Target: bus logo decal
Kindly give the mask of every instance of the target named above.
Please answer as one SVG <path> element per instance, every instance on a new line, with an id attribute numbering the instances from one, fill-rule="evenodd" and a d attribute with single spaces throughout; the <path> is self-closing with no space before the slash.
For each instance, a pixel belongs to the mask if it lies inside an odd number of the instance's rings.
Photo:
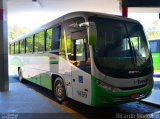
<path id="1" fill-rule="evenodd" d="M 140 71 L 129 71 L 128 73 L 130 74 L 141 73 Z"/>
<path id="2" fill-rule="evenodd" d="M 83 76 L 78 76 L 79 82 L 79 83 L 83 83 Z"/>

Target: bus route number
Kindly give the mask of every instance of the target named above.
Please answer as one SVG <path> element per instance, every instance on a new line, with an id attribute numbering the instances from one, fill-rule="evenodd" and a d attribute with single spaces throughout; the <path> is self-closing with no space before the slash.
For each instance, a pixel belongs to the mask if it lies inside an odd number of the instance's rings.
<path id="1" fill-rule="evenodd" d="M 77 91 L 78 95 L 82 97 L 87 98 L 87 93 L 83 91 Z"/>

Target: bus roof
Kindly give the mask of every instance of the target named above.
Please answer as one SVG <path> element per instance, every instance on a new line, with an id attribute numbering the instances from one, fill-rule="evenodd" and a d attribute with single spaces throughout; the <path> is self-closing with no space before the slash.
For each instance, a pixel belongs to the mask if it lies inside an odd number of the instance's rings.
<path id="1" fill-rule="evenodd" d="M 160 38 L 155 38 L 153 39 L 148 39 L 149 42 L 154 41 L 159 41 L 160 39 Z"/>
<path id="2" fill-rule="evenodd" d="M 75 17 L 83 17 L 87 20 L 88 18 L 92 16 L 99 17 L 107 18 L 112 19 L 127 21 L 134 22 L 140 24 L 139 22 L 130 18 L 122 17 L 123 16 L 113 15 L 104 13 L 92 12 L 82 11 L 78 11 L 76 12 L 72 12 L 64 15 L 44 25 L 32 31 L 31 32 L 21 36 L 11 41 L 10 44 L 11 44 L 16 41 L 18 41 L 22 39 L 24 39 L 35 34 L 39 32 L 47 29 L 52 27 L 52 26 L 60 24 L 64 21 Z"/>

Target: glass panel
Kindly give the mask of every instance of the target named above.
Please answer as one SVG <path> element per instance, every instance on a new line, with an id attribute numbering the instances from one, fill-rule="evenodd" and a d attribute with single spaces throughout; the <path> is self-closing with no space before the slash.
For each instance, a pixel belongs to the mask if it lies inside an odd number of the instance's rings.
<path id="1" fill-rule="evenodd" d="M 33 36 L 32 36 L 30 37 L 29 37 L 25 40 L 27 40 L 26 46 L 27 45 L 26 53 L 27 52 L 28 53 L 33 52 Z"/>
<path id="2" fill-rule="evenodd" d="M 15 45 L 15 54 L 18 54 L 19 52 L 19 42 L 16 42 Z"/>
<path id="3" fill-rule="evenodd" d="M 59 49 L 60 41 L 61 29 L 60 25 L 59 27 L 55 27 L 53 30 L 53 40 L 52 49 L 54 50 Z"/>
<path id="4" fill-rule="evenodd" d="M 91 65 L 89 53 L 89 47 L 87 41 L 87 31 L 85 27 L 78 27 L 77 28 L 78 24 L 85 22 L 84 18 L 80 17 L 75 18 L 71 19 L 70 19 L 64 22 L 65 34 L 67 36 L 65 36 L 67 40 L 66 44 L 67 48 L 67 55 L 70 62 L 72 64 L 76 66 L 82 70 L 88 73 L 91 73 Z"/>
<path id="5" fill-rule="evenodd" d="M 39 35 L 37 34 L 35 34 L 34 45 L 34 52 L 38 52 L 38 48 L 39 40 Z"/>
<path id="6" fill-rule="evenodd" d="M 11 54 L 14 54 L 14 44 L 11 44 Z"/>
<path id="7" fill-rule="evenodd" d="M 46 42 L 46 50 L 49 51 L 51 50 L 51 46 L 52 36 L 52 29 L 48 29 L 47 31 Z"/>
<path id="8" fill-rule="evenodd" d="M 78 39 L 78 41 L 77 39 L 75 43 L 76 45 L 76 60 L 79 61 L 85 61 L 85 53 L 84 46 L 83 39 Z"/>
<path id="9" fill-rule="evenodd" d="M 68 59 L 71 60 L 75 60 L 74 55 L 74 44 L 72 40 L 71 39 L 67 39 L 67 51 Z"/>
<path id="10" fill-rule="evenodd" d="M 44 31 L 43 31 L 39 33 L 39 42 L 38 51 L 44 51 Z"/>
<path id="11" fill-rule="evenodd" d="M 121 20 L 107 19 L 103 18 L 91 17 L 89 19 L 90 21 L 94 21 L 96 23 L 97 33 L 97 43 L 94 47 L 94 59 L 98 69 L 104 73 L 111 76 L 115 76 L 126 77 L 130 75 L 128 72 L 131 70 L 135 70 L 138 72 L 140 72 L 144 74 L 147 74 L 147 69 L 144 73 L 144 68 L 148 69 L 148 71 L 151 71 L 151 66 L 149 55 L 150 57 L 147 42 L 141 25 L 135 22 L 129 22 Z M 141 73 L 137 74 L 136 73 L 132 75 L 142 75 L 140 74 Z M 150 65 L 148 68 L 147 65 Z M 141 71 L 137 71 L 138 70 L 143 70 Z"/>
<path id="12" fill-rule="evenodd" d="M 25 40 L 21 40 L 20 43 L 20 53 L 25 53 Z"/>

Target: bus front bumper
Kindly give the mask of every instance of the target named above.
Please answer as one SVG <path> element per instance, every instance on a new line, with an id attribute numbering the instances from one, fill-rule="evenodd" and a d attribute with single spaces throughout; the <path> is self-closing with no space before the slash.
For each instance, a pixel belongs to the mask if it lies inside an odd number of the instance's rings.
<path id="1" fill-rule="evenodd" d="M 111 91 L 110 91 L 98 86 L 95 82 L 93 83 L 92 81 L 92 87 L 93 85 L 92 90 L 93 88 L 92 97 L 92 106 L 97 107 L 114 106 L 120 104 L 136 101 L 138 100 L 138 101 L 147 97 L 151 94 L 153 85 L 153 82 L 141 88 L 129 90 Z"/>

